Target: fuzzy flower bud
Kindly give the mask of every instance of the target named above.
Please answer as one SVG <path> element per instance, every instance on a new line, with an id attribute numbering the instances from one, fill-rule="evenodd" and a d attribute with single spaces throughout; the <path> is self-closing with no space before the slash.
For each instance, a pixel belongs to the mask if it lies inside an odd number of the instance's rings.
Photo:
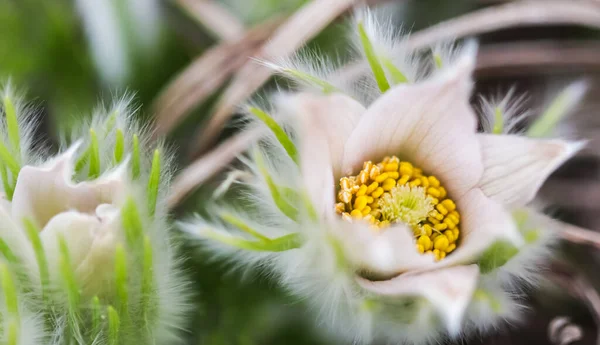
<path id="1" fill-rule="evenodd" d="M 3 197 L 1 206 L 0 251 L 2 258 L 0 278 L 5 299 L 16 305 L 0 311 L 6 337 L 16 337 L 12 344 L 68 344 L 72 343 L 105 344 L 168 344 L 179 336 L 173 327 L 185 311 L 185 286 L 176 263 L 166 221 L 164 196 L 169 179 L 169 159 L 160 144 L 151 152 L 147 134 L 136 125 L 128 99 L 116 102 L 111 109 L 98 108 L 91 121 L 61 140 L 66 149 L 53 156 L 46 156 L 34 150 L 24 138 L 32 137 L 32 128 L 19 107 L 13 106 L 21 103 L 10 93 L 5 93 L 3 100 L 4 123 L 0 145 L 0 169 L 3 185 Z M 28 317 L 25 311 L 34 311 L 34 317 Z"/>

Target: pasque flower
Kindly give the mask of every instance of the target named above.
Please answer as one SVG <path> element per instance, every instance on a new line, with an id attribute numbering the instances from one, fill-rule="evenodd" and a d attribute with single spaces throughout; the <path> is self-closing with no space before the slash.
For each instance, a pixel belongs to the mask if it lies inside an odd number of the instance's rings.
<path id="1" fill-rule="evenodd" d="M 274 96 L 271 109 L 248 108 L 270 131 L 262 145 L 256 148 L 247 162 L 256 178 L 242 185 L 241 199 L 253 205 L 244 211 L 218 207 L 215 219 L 183 223 L 182 228 L 214 249 L 217 254 L 275 272 L 285 287 L 313 303 L 337 334 L 365 342 L 374 338 L 392 342 L 423 342 L 497 326 L 499 320 L 517 317 L 521 287 L 535 285 L 551 240 L 553 221 L 527 206 L 550 173 L 583 146 L 578 142 L 502 134 L 503 109 L 498 107 L 494 133 L 477 133 L 477 117 L 470 104 L 476 47 L 470 42 L 441 58 L 434 53 L 424 58 L 429 64 L 406 54 L 401 41 L 390 42 L 394 35 L 379 35 L 383 30 L 369 13 L 359 17 L 357 36 L 365 61 L 372 69 L 350 80 L 337 69 L 314 73 L 315 63 L 303 70 L 297 60 L 292 63 L 266 63 L 308 87 L 301 91 Z"/>
<path id="2" fill-rule="evenodd" d="M 1 206 L 0 251 L 3 259 L 0 265 L 3 298 L 0 337 L 10 344 L 129 344 L 169 343 L 178 338 L 177 324 L 185 311 L 185 283 L 178 267 L 175 250 L 169 237 L 164 198 L 169 177 L 168 157 L 160 144 L 151 152 L 147 134 L 135 123 L 129 97 L 119 100 L 110 108 L 101 107 L 95 113 L 91 121 L 63 138 L 63 149 L 55 155 L 39 152 L 40 141 L 33 146 L 34 126 L 19 98 L 7 87 L 2 97 L 3 121 L 0 149 L 0 169 L 3 185 Z"/>

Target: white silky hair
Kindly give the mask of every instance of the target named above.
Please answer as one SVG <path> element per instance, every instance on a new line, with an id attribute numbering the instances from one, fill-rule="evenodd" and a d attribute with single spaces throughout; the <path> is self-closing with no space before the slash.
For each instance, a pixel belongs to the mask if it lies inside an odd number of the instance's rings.
<path id="1" fill-rule="evenodd" d="M 493 133 L 496 120 L 496 112 L 500 111 L 502 115 L 503 125 L 503 130 L 501 134 L 518 133 L 523 131 L 517 127 L 528 119 L 532 114 L 531 110 L 525 106 L 528 99 L 527 94 L 517 94 L 516 90 L 513 86 L 505 93 L 497 92 L 487 97 L 482 95 L 479 96 L 479 103 L 477 109 L 482 129 L 484 133 Z"/>

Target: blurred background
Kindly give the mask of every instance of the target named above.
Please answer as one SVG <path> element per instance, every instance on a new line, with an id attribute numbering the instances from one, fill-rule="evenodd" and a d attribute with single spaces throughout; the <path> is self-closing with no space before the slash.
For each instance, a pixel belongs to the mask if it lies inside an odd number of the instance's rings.
<path id="1" fill-rule="evenodd" d="M 540 193 L 539 204 L 564 221 L 593 230 L 600 229 L 600 84 L 600 2 L 588 0 L 537 0 L 527 1 L 475 0 L 399 0 L 393 1 L 299 0 L 0 0 L 0 80 L 8 80 L 26 92 L 27 99 L 39 110 L 40 136 L 53 143 L 76 122 L 91 115 L 97 102 L 107 102 L 126 93 L 134 93 L 140 114 L 173 149 L 182 178 L 175 181 L 175 195 L 170 202 L 176 215 L 184 215 L 201 208 L 225 177 L 225 173 L 209 179 L 193 169 L 197 160 L 210 161 L 210 151 L 235 144 L 235 105 L 257 92 L 287 85 L 248 59 L 275 51 L 288 54 L 302 47 L 313 48 L 343 62 L 347 50 L 346 19 L 351 13 L 351 5 L 367 3 L 391 13 L 397 25 L 422 40 L 476 37 L 480 43 L 476 81 L 477 93 L 490 96 L 506 93 L 510 88 L 523 97 L 523 106 L 536 116 L 566 84 L 583 78 L 591 86 L 583 102 L 557 128 L 557 134 L 573 138 L 589 138 L 589 146 L 554 175 Z M 227 263 L 213 260 L 199 248 L 186 247 L 187 267 L 194 280 L 197 292 L 190 324 L 181 325 L 190 344 L 338 344 L 313 319 L 301 303 L 280 290 L 258 272 L 238 272 Z M 595 344 L 600 317 L 600 241 L 591 238 L 561 243 L 544 293 L 532 292 L 527 302 L 530 306 L 521 324 L 507 325 L 494 335 L 461 341 L 466 344 Z M 323 18 L 293 22 L 296 15 L 310 7 L 323 6 Z M 271 46 L 286 25 L 294 35 L 286 39 L 288 47 Z"/>

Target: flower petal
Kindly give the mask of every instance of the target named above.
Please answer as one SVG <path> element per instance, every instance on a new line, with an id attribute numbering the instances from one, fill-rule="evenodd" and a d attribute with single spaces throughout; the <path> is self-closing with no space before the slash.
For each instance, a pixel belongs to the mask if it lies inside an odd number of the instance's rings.
<path id="1" fill-rule="evenodd" d="M 533 139 L 511 135 L 488 135 L 482 134 L 478 136 L 482 152 L 484 171 L 479 186 L 487 196 L 500 203 L 515 206 L 523 206 L 533 199 L 538 190 L 546 179 L 555 169 L 581 149 L 584 144 L 580 142 L 571 142 L 560 140 Z"/>
<path id="2" fill-rule="evenodd" d="M 439 269 L 445 267 L 475 263 L 484 251 L 498 240 L 505 240 L 518 247 L 523 245 L 524 241 L 515 224 L 510 214 L 500 205 L 486 197 L 480 189 L 473 189 L 456 202 L 462 215 L 460 228 L 461 236 L 456 250 L 449 254 L 442 260 L 435 262 L 433 254 L 421 254 L 417 252 L 415 240 L 410 229 L 402 225 L 397 225 L 387 228 L 375 230 L 365 224 L 357 223 L 351 224 L 341 220 L 337 223 L 333 223 L 332 231 L 342 244 L 349 259 L 358 269 L 362 276 L 374 279 L 385 279 L 411 271 L 423 271 Z"/>
<path id="3" fill-rule="evenodd" d="M 124 195 L 126 189 L 123 174 L 126 169 L 118 168 L 111 173 L 93 181 L 88 181 L 75 184 L 71 178 L 73 174 L 73 164 L 76 148 L 72 148 L 45 165 L 40 167 L 26 166 L 21 169 L 18 177 L 12 202 L 12 215 L 15 222 L 20 222 L 25 218 L 31 219 L 43 228 L 54 215 L 73 209 L 92 214 L 97 206 L 104 203 L 113 203 Z"/>
<path id="4" fill-rule="evenodd" d="M 353 128 L 364 108 L 359 104 L 346 96 L 338 94 L 323 96 L 308 94 L 300 94 L 296 96 L 283 97 L 280 101 L 283 111 L 294 116 L 299 128 L 300 145 L 299 149 L 300 157 L 300 164 L 305 185 L 310 198 L 319 214 L 333 212 L 335 187 L 334 178 L 334 171 L 336 164 L 338 171 L 341 160 L 344 141 Z"/>
<path id="5" fill-rule="evenodd" d="M 353 99 L 343 94 L 336 93 L 328 95 L 319 95 L 307 93 L 301 93 L 297 95 L 285 98 L 284 108 L 292 112 L 295 116 L 304 117 L 312 117 L 317 121 L 313 124 L 320 127 L 326 136 L 334 172 L 336 177 L 340 177 L 342 159 L 344 152 L 344 145 L 366 110 L 362 105 Z M 312 133 L 303 133 L 309 137 Z"/>
<path id="6" fill-rule="evenodd" d="M 411 85 L 402 84 L 391 89 L 375 102 L 361 119 L 345 146 L 342 172 L 349 175 L 356 172 L 366 160 L 377 160 L 389 155 L 396 155 L 403 159 L 407 159 L 422 168 L 425 172 L 436 175 L 456 199 L 476 184 L 479 180 L 483 171 L 478 141 L 475 135 L 476 125 L 476 118 L 469 103 L 469 99 L 472 86 L 471 75 L 474 64 L 474 53 L 464 54 L 446 73 L 428 81 Z"/>
<path id="7" fill-rule="evenodd" d="M 408 227 L 400 224 L 388 228 L 375 230 L 368 225 L 361 222 L 350 223 L 340 219 L 337 223 L 333 223 L 331 230 L 343 246 L 345 254 L 352 264 L 360 271 L 363 276 L 375 279 L 387 279 L 405 271 L 420 269 L 434 264 L 434 255 L 421 255 L 417 251 L 412 232 Z"/>
<path id="8" fill-rule="evenodd" d="M 479 276 L 479 269 L 476 264 L 467 266 L 455 266 L 432 271 L 402 274 L 389 280 L 381 281 L 372 281 L 361 278 L 356 278 L 359 285 L 366 290 L 380 297 L 401 297 L 416 296 L 425 298 L 434 306 L 444 321 L 451 335 L 457 335 L 460 331 L 463 317 L 475 290 Z"/>

